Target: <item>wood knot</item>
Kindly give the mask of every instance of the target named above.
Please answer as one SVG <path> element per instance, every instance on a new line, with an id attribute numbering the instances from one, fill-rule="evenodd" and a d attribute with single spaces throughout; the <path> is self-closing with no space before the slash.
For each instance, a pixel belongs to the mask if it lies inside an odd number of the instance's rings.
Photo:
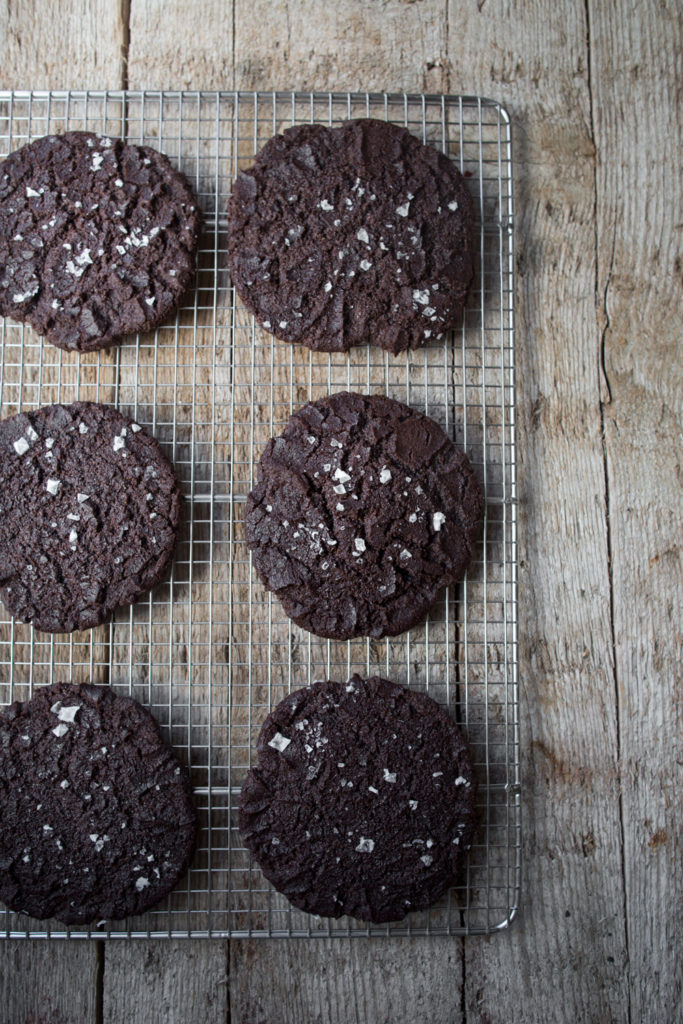
<path id="1" fill-rule="evenodd" d="M 668 839 L 667 833 L 662 829 L 657 829 L 652 835 L 648 844 L 653 850 L 666 843 Z"/>

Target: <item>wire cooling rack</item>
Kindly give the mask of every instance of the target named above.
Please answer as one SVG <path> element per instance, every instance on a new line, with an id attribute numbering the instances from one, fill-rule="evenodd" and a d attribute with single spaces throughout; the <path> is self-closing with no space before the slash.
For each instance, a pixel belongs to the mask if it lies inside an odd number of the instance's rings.
<path id="1" fill-rule="evenodd" d="M 199 848 L 189 875 L 162 905 L 145 916 L 91 928 L 68 928 L 0 910 L 0 935 L 15 937 L 201 937 L 467 934 L 490 932 L 512 921 L 521 885 L 517 661 L 517 572 L 512 180 L 510 125 L 507 113 L 496 102 L 468 97 L 357 94 L 118 92 L 0 93 L 0 157 L 41 135 L 79 128 L 98 131 L 159 148 L 190 177 L 206 217 L 196 287 L 172 322 L 104 353 L 68 354 L 39 339 L 31 329 L 7 320 L 0 327 L 0 409 L 2 417 L 57 401 L 94 400 L 115 405 L 154 433 L 175 465 L 186 502 L 184 531 L 169 581 L 95 630 L 66 636 L 41 634 L 0 612 L 0 701 L 25 700 L 37 686 L 64 679 L 106 683 L 148 705 L 191 772 L 202 825 Z M 227 271 L 226 204 L 236 174 L 274 133 L 302 122 L 338 123 L 356 115 L 396 121 L 452 157 L 468 179 L 478 213 L 476 277 L 460 329 L 436 344 L 397 358 L 369 346 L 344 354 L 318 354 L 277 341 L 257 327 L 235 296 Z M 346 679 L 353 672 L 382 675 L 429 694 L 450 709 L 470 740 L 478 775 L 481 826 L 464 876 L 441 903 L 396 925 L 366 926 L 350 919 L 324 920 L 295 911 L 264 879 L 241 845 L 236 823 L 236 801 L 265 715 L 288 692 L 318 678 Z M 464 582 L 446 593 L 425 624 L 398 638 L 341 643 L 319 639 L 294 626 L 252 574 L 241 519 L 260 451 L 298 405 L 342 388 L 389 395 L 431 415 L 467 450 L 487 495 L 484 539 Z"/>

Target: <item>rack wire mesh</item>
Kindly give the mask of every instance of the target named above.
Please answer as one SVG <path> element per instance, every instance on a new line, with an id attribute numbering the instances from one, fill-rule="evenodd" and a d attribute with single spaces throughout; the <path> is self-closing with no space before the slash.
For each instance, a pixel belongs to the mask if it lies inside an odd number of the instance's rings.
<path id="1" fill-rule="evenodd" d="M 191 771 L 202 827 L 198 851 L 188 876 L 162 905 L 143 917 L 90 928 L 71 928 L 0 910 L 0 934 L 9 937 L 359 936 L 486 933 L 508 925 L 516 910 L 520 886 L 520 821 L 517 650 L 517 576 L 512 164 L 509 116 L 498 103 L 474 97 L 370 94 L 366 93 L 0 92 L 0 158 L 38 136 L 73 129 L 95 130 L 159 148 L 192 180 L 206 218 L 195 288 L 173 321 L 107 352 L 70 354 L 45 343 L 29 328 L 4 319 L 0 327 L 0 411 L 3 416 L 56 401 L 93 400 L 115 405 L 151 430 L 174 463 L 186 501 L 186 523 L 169 581 L 96 630 L 70 635 L 43 635 L 3 614 L 0 620 L 0 701 L 25 700 L 36 687 L 63 679 L 107 683 L 147 705 Z M 304 121 L 336 124 L 354 115 L 390 119 L 447 153 L 467 176 L 478 212 L 477 273 L 460 330 L 421 350 L 397 358 L 369 346 L 344 354 L 318 354 L 279 342 L 261 330 L 236 299 L 227 271 L 226 206 L 234 178 L 272 134 Z M 317 678 L 346 678 L 354 671 L 379 674 L 428 693 L 451 710 L 468 737 L 478 773 L 481 826 L 463 878 L 437 906 L 397 924 L 374 926 L 347 919 L 323 920 L 298 912 L 268 884 L 242 847 L 236 824 L 236 802 L 263 717 L 286 693 Z M 242 515 L 260 451 L 300 404 L 343 388 L 390 395 L 434 417 L 467 451 L 486 493 L 484 540 L 463 584 L 447 591 L 424 625 L 398 638 L 341 643 L 319 639 L 294 626 L 254 577 L 243 538 Z"/>

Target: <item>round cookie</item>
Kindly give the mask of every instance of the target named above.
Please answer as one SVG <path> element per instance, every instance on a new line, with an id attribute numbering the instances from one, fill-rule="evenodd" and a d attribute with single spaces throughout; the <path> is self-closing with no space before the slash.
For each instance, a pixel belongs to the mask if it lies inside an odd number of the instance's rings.
<path id="1" fill-rule="evenodd" d="M 0 421 L 0 598 L 12 614 L 46 632 L 63 632 L 94 627 L 109 617 L 117 606 L 131 603 L 162 579 L 173 555 L 179 523 L 180 497 L 173 470 L 157 442 L 138 425 L 111 407 L 86 401 L 69 405 L 47 406 Z"/>
<path id="2" fill-rule="evenodd" d="M 318 682 L 286 697 L 264 721 L 257 745 L 258 765 L 249 771 L 240 796 L 239 826 L 245 843 L 272 884 L 298 908 L 314 914 L 336 917 L 346 914 L 377 923 L 401 919 L 410 911 L 428 908 L 448 889 L 472 840 L 475 824 L 475 779 L 465 740 L 450 716 L 429 697 L 375 676 L 365 681 L 355 674 L 348 682 Z"/>
<path id="3" fill-rule="evenodd" d="M 254 166 L 238 176 L 228 208 L 229 267 L 238 294 L 263 327 L 285 341 L 302 343 L 317 351 L 343 351 L 368 341 L 395 354 L 436 338 L 459 321 L 473 273 L 473 203 L 459 170 L 444 154 L 424 144 L 402 127 L 376 120 L 351 120 L 336 128 L 314 125 L 294 127 L 271 139 L 257 155 Z"/>
<path id="4" fill-rule="evenodd" d="M 467 457 L 433 420 L 390 398 L 340 393 L 306 405 L 292 416 L 282 436 L 270 440 L 260 460 L 257 483 L 246 501 L 245 532 L 255 568 L 266 587 L 276 593 L 285 611 L 298 625 L 320 636 L 343 640 L 358 636 L 380 637 L 400 634 L 422 620 L 442 588 L 463 576 L 478 537 L 483 513 L 483 497 Z"/>
<path id="5" fill-rule="evenodd" d="M 31 700 L 11 705 L 0 714 L 0 898 L 9 908 L 41 919 L 53 917 L 69 925 L 141 914 L 167 895 L 187 870 L 194 851 L 197 825 L 189 774 L 164 741 L 154 717 L 134 699 L 118 696 L 107 686 L 61 684 L 37 690 Z"/>
<path id="6" fill-rule="evenodd" d="M 0 313 L 27 322 L 58 347 L 86 351 L 104 348 L 120 341 L 124 335 L 153 328 L 177 308 L 193 277 L 201 218 L 191 187 L 184 175 L 173 168 L 167 157 L 152 148 L 125 144 L 122 140 L 85 132 L 68 132 L 62 135 L 42 137 L 11 154 L 0 166 Z"/>

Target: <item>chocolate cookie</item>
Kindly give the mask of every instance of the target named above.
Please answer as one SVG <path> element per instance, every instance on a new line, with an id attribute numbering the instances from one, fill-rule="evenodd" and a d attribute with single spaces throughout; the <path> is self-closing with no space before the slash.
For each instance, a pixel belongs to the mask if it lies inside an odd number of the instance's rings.
<path id="1" fill-rule="evenodd" d="M 272 884 L 296 906 L 311 913 L 335 917 L 345 914 L 376 922 L 399 920 L 409 911 L 430 907 L 450 885 L 473 836 L 475 819 L 475 780 L 464 738 L 445 710 L 427 696 L 374 676 L 365 681 L 355 674 L 347 683 L 321 681 L 287 696 L 265 720 L 258 741 L 258 766 L 251 769 L 242 788 L 238 823 L 245 843 Z"/>
<path id="2" fill-rule="evenodd" d="M 463 576 L 480 531 L 484 500 L 468 459 L 434 421 L 400 403 L 383 397 L 340 393 L 304 406 L 291 417 L 283 435 L 269 441 L 259 463 L 258 482 L 248 497 L 245 522 L 246 537 L 256 570 L 267 588 L 275 592 L 287 613 L 296 623 L 321 636 L 338 639 L 399 634 L 423 619 L 441 589 Z"/>
<path id="3" fill-rule="evenodd" d="M 197 824 L 188 772 L 164 741 L 154 717 L 134 699 L 115 695 L 109 687 L 64 683 L 38 690 L 30 701 L 13 704 L 0 715 L 0 899 L 12 909 L 40 919 L 53 917 L 69 925 L 141 914 L 166 896 L 187 870 L 194 850 Z"/>
<path id="4" fill-rule="evenodd" d="M 121 340 L 123 335 L 154 328 L 176 309 L 192 278 L 200 226 L 200 214 L 188 180 L 172 166 L 166 156 L 151 148 L 125 144 L 122 140 L 85 132 L 68 132 L 62 135 L 42 137 L 10 155 L 0 166 L 0 313 L 29 323 L 58 347 L 86 351 L 104 348 Z"/>
<path id="5" fill-rule="evenodd" d="M 46 632 L 66 632 L 94 627 L 107 618 L 117 606 L 131 603 L 162 579 L 173 554 L 178 529 L 180 496 L 172 468 L 156 441 L 136 424 L 109 406 L 78 402 L 71 405 L 52 405 L 0 421 L 0 597 L 12 614 Z"/>
<path id="6" fill-rule="evenodd" d="M 258 321 L 281 340 L 302 343 L 317 351 L 338 351 L 369 342 L 395 353 L 422 345 L 458 323 L 473 273 L 473 203 L 458 169 L 446 156 L 397 125 L 368 119 L 348 121 L 336 129 L 313 124 L 292 128 L 270 140 L 259 153 L 252 168 L 238 176 L 228 208 L 228 237 L 231 275 L 239 295 Z"/>

